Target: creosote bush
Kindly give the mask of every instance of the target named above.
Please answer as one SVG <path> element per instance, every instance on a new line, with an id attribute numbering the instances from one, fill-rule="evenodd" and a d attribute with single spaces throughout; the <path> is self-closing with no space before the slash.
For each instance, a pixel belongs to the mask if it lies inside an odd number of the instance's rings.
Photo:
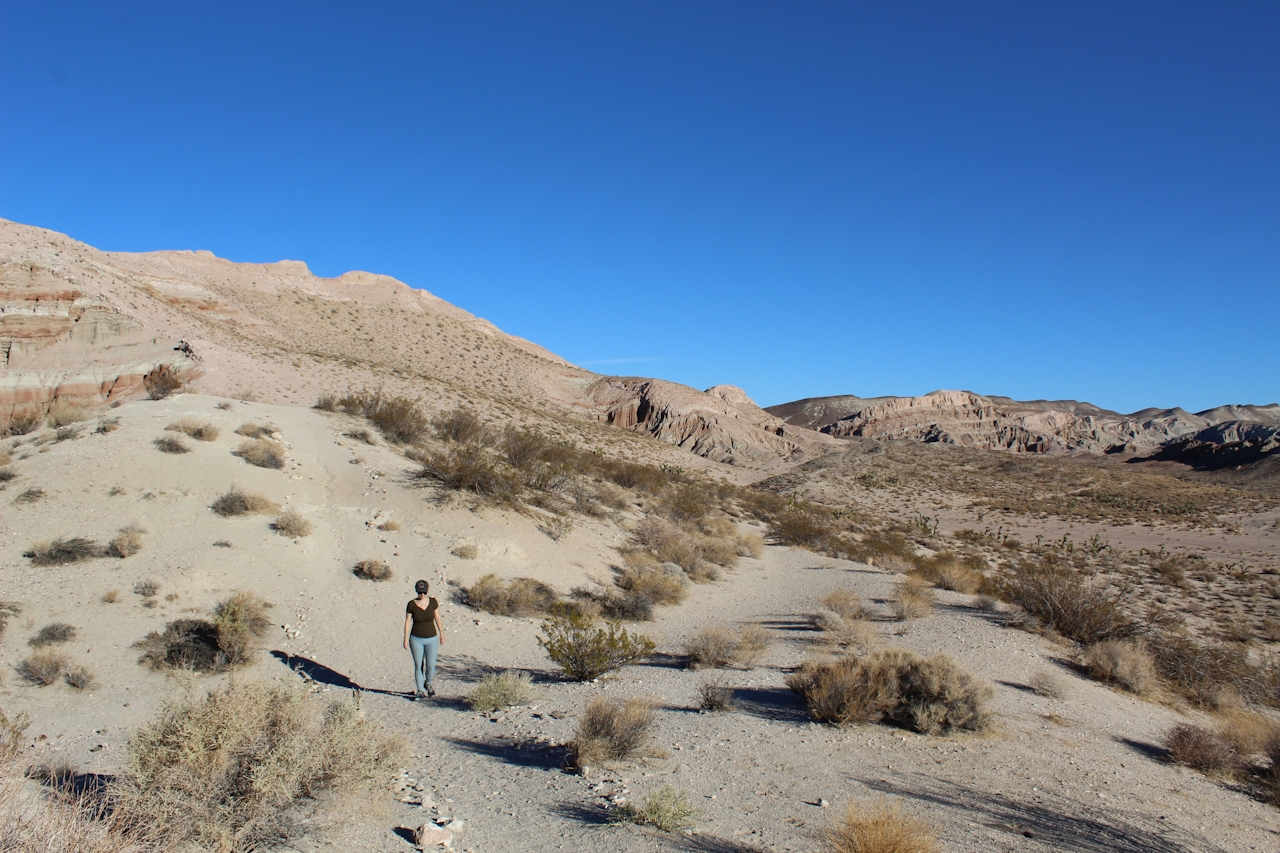
<path id="1" fill-rule="evenodd" d="M 225 517 L 232 517 L 251 513 L 266 514 L 278 512 L 280 508 L 277 504 L 262 495 L 247 493 L 234 486 L 218 497 L 211 506 L 216 513 Z"/>
<path id="2" fill-rule="evenodd" d="M 299 513 L 291 510 L 277 517 L 272 524 L 273 529 L 281 535 L 296 538 L 310 536 L 314 529 L 312 523 Z"/>
<path id="3" fill-rule="evenodd" d="M 389 441 L 400 444 L 415 444 L 428 436 L 431 424 L 419 407 L 421 401 L 402 396 L 391 397 L 383 394 L 382 390 L 361 389 L 336 400 L 330 395 L 323 395 L 314 408 L 333 411 L 337 410 L 363 417 L 377 427 Z"/>
<path id="4" fill-rule="evenodd" d="M 613 813 L 614 820 L 652 826 L 665 832 L 675 832 L 691 828 L 698 813 L 684 791 L 668 783 L 650 792 L 638 803 L 627 802 L 617 807 Z"/>
<path id="5" fill-rule="evenodd" d="M 926 659 L 903 649 L 882 649 L 861 656 L 848 655 L 826 663 L 808 662 L 787 678 L 788 687 L 804 697 L 813 719 L 838 725 L 886 722 L 925 734 L 940 734 L 955 730 L 982 730 L 990 720 L 985 705 L 992 695 L 991 688 L 962 669 L 945 655 L 937 655 Z"/>
<path id="6" fill-rule="evenodd" d="M 558 599 L 555 591 L 545 584 L 532 578 L 520 577 L 505 583 L 493 573 L 481 577 L 470 587 L 466 589 L 467 603 L 478 609 L 503 616 L 523 616 L 551 612 Z"/>
<path id="7" fill-rule="evenodd" d="M 575 764 L 580 767 L 592 767 L 626 760 L 641 754 L 649 742 L 654 719 L 654 703 L 646 697 L 630 697 L 625 700 L 618 700 L 599 695 L 589 699 L 577 722 L 574 737 L 569 746 Z"/>
<path id="8" fill-rule="evenodd" d="M 384 561 L 373 559 L 367 559 L 357 563 L 353 569 L 353 574 L 361 578 L 372 581 L 388 581 L 393 577 L 393 573 L 389 565 Z"/>
<path id="9" fill-rule="evenodd" d="M 202 423 L 193 418 L 185 417 L 165 427 L 166 431 L 173 431 L 182 433 L 198 441 L 211 442 L 216 440 L 221 432 L 213 423 Z"/>
<path id="10" fill-rule="evenodd" d="M 256 439 L 243 442 L 233 454 L 258 467 L 270 469 L 284 469 L 286 452 L 284 446 L 270 439 Z"/>
<path id="11" fill-rule="evenodd" d="M 192 693 L 170 703 L 158 717 L 131 737 L 128 762 L 113 792 L 118 816 L 155 843 L 234 853 L 248 853 L 305 836 L 315 824 L 314 804 L 337 803 L 343 795 L 376 789 L 396 767 L 405 748 L 361 716 L 357 698 L 324 703 L 299 688 L 235 683 L 201 697 Z"/>
<path id="12" fill-rule="evenodd" d="M 616 621 L 607 621 L 602 627 L 575 612 L 562 617 L 555 617 L 544 622 L 542 628 L 545 636 L 540 636 L 537 641 L 546 651 L 550 659 L 562 669 L 566 677 L 579 681 L 587 681 L 630 664 L 636 663 L 650 656 L 656 648 L 654 641 L 645 635 L 628 632 Z"/>
<path id="13" fill-rule="evenodd" d="M 466 698 L 467 703 L 473 710 L 481 712 L 500 710 L 514 706 L 527 704 L 535 697 L 531 676 L 525 672 L 505 671 L 501 673 L 489 673 L 483 678 Z"/>
<path id="14" fill-rule="evenodd" d="M 51 542 L 42 542 L 35 545 L 25 555 L 36 565 L 66 565 L 102 556 L 102 549 L 95 541 L 80 537 L 69 539 L 57 539 Z"/>
<path id="15" fill-rule="evenodd" d="M 940 850 L 935 831 L 927 822 L 904 813 L 897 803 L 878 802 L 867 805 L 850 802 L 844 811 L 823 833 L 824 850 L 828 853 L 936 853 Z"/>

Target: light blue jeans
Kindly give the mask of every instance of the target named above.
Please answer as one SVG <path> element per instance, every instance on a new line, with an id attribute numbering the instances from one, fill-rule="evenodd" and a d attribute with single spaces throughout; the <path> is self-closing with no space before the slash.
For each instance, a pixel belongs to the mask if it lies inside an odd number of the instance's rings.
<path id="1" fill-rule="evenodd" d="M 439 636 L 426 638 L 410 636 L 409 641 L 414 664 L 415 689 L 419 693 L 425 692 L 426 685 L 432 684 L 434 680 L 439 646 Z"/>

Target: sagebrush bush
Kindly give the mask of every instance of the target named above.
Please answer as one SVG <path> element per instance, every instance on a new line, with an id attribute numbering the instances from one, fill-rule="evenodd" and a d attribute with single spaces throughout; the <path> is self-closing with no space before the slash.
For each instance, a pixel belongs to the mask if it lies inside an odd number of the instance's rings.
<path id="1" fill-rule="evenodd" d="M 990 720 L 984 706 L 992 694 L 991 688 L 962 669 L 944 654 L 925 659 L 902 649 L 883 649 L 860 656 L 850 655 L 828 662 L 808 662 L 787 678 L 788 687 L 805 698 L 811 714 L 818 721 L 841 725 L 884 721 L 925 734 L 939 734 L 954 730 L 982 730 Z"/>
<path id="2" fill-rule="evenodd" d="M 272 524 L 273 529 L 281 535 L 296 538 L 306 537 L 311 535 L 314 529 L 313 524 L 298 512 L 290 510 L 277 517 Z"/>
<path id="3" fill-rule="evenodd" d="M 77 629 L 72 625 L 65 623 L 52 623 L 42 628 L 28 640 L 28 645 L 35 648 L 64 643 L 74 640 L 77 634 Z"/>
<path id="4" fill-rule="evenodd" d="M 931 557 L 916 560 L 916 570 L 919 575 L 938 588 L 968 594 L 976 594 L 982 587 L 985 580 L 980 566 L 986 562 L 980 557 L 961 557 L 949 551 L 942 551 Z"/>
<path id="5" fill-rule="evenodd" d="M 860 596 L 852 590 L 846 589 L 837 589 L 826 594 L 820 600 L 824 608 L 845 619 L 858 619 L 863 618 L 867 615 L 867 611 Z"/>
<path id="6" fill-rule="evenodd" d="M 623 590 L 647 597 L 654 603 L 660 605 L 673 605 L 681 603 L 688 595 L 688 579 L 684 572 L 676 570 L 669 571 L 663 566 L 656 564 L 645 566 L 629 566 L 623 570 L 615 580 L 616 585 Z"/>
<path id="7" fill-rule="evenodd" d="M 154 440 L 153 443 L 156 448 L 165 453 L 172 454 L 183 454 L 191 452 L 191 448 L 185 443 L 176 437 L 170 436 L 164 436 Z"/>
<path id="8" fill-rule="evenodd" d="M 646 697 L 631 697 L 624 700 L 617 700 L 598 695 L 589 699 L 577 722 L 574 737 L 569 746 L 574 762 L 580 767 L 597 766 L 626 760 L 640 754 L 649 743 L 654 719 L 654 703 Z"/>
<path id="9" fill-rule="evenodd" d="M 467 703 L 473 710 L 483 712 L 499 710 L 518 705 L 528 704 L 535 696 L 531 676 L 525 672 L 505 671 L 501 673 L 488 673 L 466 697 Z"/>
<path id="10" fill-rule="evenodd" d="M 374 581 L 388 581 L 393 577 L 393 573 L 389 565 L 384 561 L 373 559 L 359 561 L 353 569 L 353 574 L 364 579 Z"/>
<path id="11" fill-rule="evenodd" d="M 532 578 L 523 577 L 504 582 L 494 574 L 485 574 L 470 587 L 465 589 L 468 604 L 476 608 L 499 615 L 512 616 L 523 616 L 550 612 L 559 598 L 554 590 L 545 584 Z"/>
<path id="12" fill-rule="evenodd" d="M 897 621 L 907 621 L 927 616 L 932 613 L 936 597 L 934 590 L 926 581 L 918 577 L 910 576 L 894 584 L 894 596 L 891 606 Z"/>
<path id="13" fill-rule="evenodd" d="M 691 828 L 698 813 L 691 803 L 686 793 L 668 783 L 649 793 L 638 803 L 628 802 L 617 807 L 613 813 L 614 820 L 652 826 L 665 832 L 675 832 Z"/>
<path id="14" fill-rule="evenodd" d="M 270 439 L 254 439 L 242 443 L 233 454 L 258 467 L 270 469 L 284 469 L 286 453 L 284 446 Z"/>
<path id="15" fill-rule="evenodd" d="M 933 827 L 923 820 L 906 814 L 897 803 L 877 802 L 868 805 L 851 802 L 840 816 L 824 830 L 822 838 L 827 853 L 937 853 L 941 850 Z"/>
<path id="16" fill-rule="evenodd" d="M 66 565 L 102 556 L 103 550 L 95 541 L 80 537 L 68 539 L 57 539 L 50 542 L 37 543 L 26 555 L 35 565 Z"/>
<path id="17" fill-rule="evenodd" d="M 305 836 L 315 825 L 315 804 L 336 803 L 343 795 L 374 790 L 393 772 L 405 748 L 362 717 L 356 698 L 325 703 L 299 688 L 234 683 L 202 697 L 192 693 L 168 705 L 158 718 L 138 730 L 131 739 L 128 762 L 112 791 L 118 816 L 158 844 L 237 853 L 258 850 Z"/>
<path id="18" fill-rule="evenodd" d="M 1154 691 L 1158 685 L 1155 663 L 1145 643 L 1139 639 L 1107 640 L 1096 643 L 1086 648 L 1083 655 L 1083 662 L 1091 677 L 1097 680 L 1117 685 L 1132 693 L 1146 695 Z"/>
<path id="19" fill-rule="evenodd" d="M 266 514 L 278 512 L 280 508 L 277 504 L 260 494 L 247 493 L 234 486 L 218 497 L 211 506 L 214 512 L 225 517 L 232 517 L 251 513 Z"/>
<path id="20" fill-rule="evenodd" d="M 451 410 L 441 412 L 430 422 L 437 437 L 443 440 L 458 443 L 478 442 L 484 437 L 485 429 L 482 421 L 474 410 L 461 407 L 457 407 Z"/>
<path id="21" fill-rule="evenodd" d="M 712 624 L 700 628 L 684 642 L 689 667 L 695 669 L 705 667 L 721 668 L 729 665 L 734 659 L 737 647 L 737 638 L 732 630 L 725 624 Z"/>
<path id="22" fill-rule="evenodd" d="M 1040 670 L 1031 676 L 1027 685 L 1038 695 L 1048 698 L 1059 700 L 1066 698 L 1068 694 L 1067 684 L 1063 678 L 1051 670 Z"/>
<path id="23" fill-rule="evenodd" d="M 64 679 L 68 686 L 78 690 L 86 690 L 91 689 L 97 685 L 97 681 L 95 676 L 91 669 L 83 665 L 78 665 L 68 668 L 64 674 Z"/>
<path id="24" fill-rule="evenodd" d="M 1111 585 L 1099 579 L 1084 577 L 1071 566 L 1053 558 L 1046 557 L 1034 562 L 1020 562 L 1008 575 L 997 582 L 996 589 L 1004 599 L 1018 605 L 1043 624 L 1065 637 L 1086 645 L 1112 639 L 1124 639 L 1140 633 L 1141 625 L 1128 610 L 1133 591 L 1129 588 Z"/>
<path id="25" fill-rule="evenodd" d="M 203 423 L 194 418 L 185 417 L 165 427 L 166 431 L 173 431 L 182 433 L 198 441 L 210 442 L 216 440 L 220 434 L 220 430 L 213 424 L 207 422 Z"/>
<path id="26" fill-rule="evenodd" d="M 112 556 L 123 559 L 135 555 L 143 549 L 145 530 L 132 524 L 121 529 L 108 545 L 107 553 Z"/>
<path id="27" fill-rule="evenodd" d="M 188 383 L 189 379 L 188 373 L 165 364 L 161 364 L 144 376 L 143 383 L 145 391 L 152 400 L 162 400 L 175 393 L 183 390 Z"/>
<path id="28" fill-rule="evenodd" d="M 1239 756 L 1231 744 L 1219 734 L 1203 727 L 1189 724 L 1177 724 L 1164 736 L 1164 746 L 1171 761 L 1207 773 L 1231 775 L 1239 770 L 1240 761 Z"/>
<path id="29" fill-rule="evenodd" d="M 495 464 L 483 446 L 477 443 L 454 444 L 440 452 L 428 452 L 417 456 L 421 467 L 417 475 L 420 479 L 435 482 L 450 490 L 470 493 L 498 503 L 509 503 L 515 500 L 519 492 L 520 484 L 514 473 Z"/>
<path id="30" fill-rule="evenodd" d="M 30 683 L 42 686 L 49 686 L 58 681 L 66 670 L 70 662 L 69 658 L 64 652 L 52 649 L 43 648 L 34 652 L 18 664 L 17 670 L 19 675 Z"/>
<path id="31" fill-rule="evenodd" d="M 555 617 L 544 622 L 542 628 L 545 636 L 539 636 L 538 641 L 553 662 L 562 669 L 566 677 L 579 681 L 590 680 L 625 666 L 639 662 L 652 654 L 656 646 L 653 640 L 642 634 L 627 632 L 617 621 L 608 621 L 602 627 L 578 614 L 570 614 L 562 617 Z"/>

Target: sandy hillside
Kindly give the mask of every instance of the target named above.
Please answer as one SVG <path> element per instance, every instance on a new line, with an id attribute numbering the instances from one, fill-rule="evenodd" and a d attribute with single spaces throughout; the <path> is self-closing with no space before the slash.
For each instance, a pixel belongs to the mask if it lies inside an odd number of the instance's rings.
<path id="1" fill-rule="evenodd" d="M 934 614 L 903 623 L 888 620 L 894 573 L 775 545 L 712 582 L 694 585 L 683 605 L 657 608 L 654 621 L 635 625 L 658 640 L 657 656 L 592 685 L 563 682 L 537 645 L 538 620 L 494 616 L 463 605 L 457 591 L 483 574 L 537 577 L 563 593 L 594 578 L 608 583 L 628 530 L 649 507 L 634 495 L 612 514 L 572 516 L 572 529 L 557 541 L 544 532 L 546 513 L 479 507 L 441 496 L 411 476 L 416 466 L 378 437 L 374 446 L 347 435 L 368 426 L 353 416 L 187 393 L 160 402 L 136 401 L 105 411 L 59 441 L 51 429 L 4 441 L 15 477 L 0 492 L 0 598 L 22 603 L 1 644 L 0 706 L 32 715 L 30 754 L 98 774 L 119 770 L 129 733 L 181 687 L 176 679 L 141 667 L 133 643 L 171 619 L 203 613 L 232 589 L 251 590 L 272 602 L 274 623 L 260 661 L 236 679 L 302 679 L 329 696 L 359 686 L 367 718 L 410 738 L 409 778 L 420 781 L 427 799 L 421 807 L 392 783 L 350 820 L 297 849 L 397 851 L 412 849 L 396 827 L 449 816 L 467 824 L 454 849 L 497 851 L 591 848 L 603 851 L 809 851 L 833 811 L 820 806 L 889 795 L 937 827 L 945 851 L 1268 851 L 1280 848 L 1280 813 L 1239 787 L 1164 763 L 1158 744 L 1170 726 L 1193 718 L 1169 705 L 1139 699 L 1080 677 L 1065 645 L 1006 627 L 1001 612 L 980 609 L 972 596 L 940 591 Z M 837 729 L 813 723 L 784 682 L 787 672 L 825 648 L 807 619 L 823 594 L 838 587 L 855 590 L 869 607 L 876 645 L 945 653 L 992 686 L 993 729 L 981 734 L 929 738 L 879 724 Z M 586 699 L 596 694 L 651 696 L 658 704 L 653 759 L 584 776 L 566 769 L 563 746 Z M 410 702 L 410 664 L 398 636 L 410 581 L 429 577 L 446 608 L 439 697 L 429 704 Z M 683 643 L 697 628 L 717 621 L 765 626 L 774 643 L 756 668 L 697 672 L 684 668 Z M 16 672 L 31 636 L 50 622 L 70 622 L 78 633 L 63 647 L 73 661 L 91 666 L 99 684 L 90 690 L 27 684 Z M 602 825 L 610 799 L 637 798 L 666 781 L 687 791 L 700 812 L 693 835 Z M 103 557 L 67 566 L 34 566 L 23 554 L 40 540 L 81 535 L 104 543 L 130 523 L 146 529 L 143 549 L 129 558 Z M 461 699 L 484 673 L 504 667 L 532 672 L 540 694 L 534 704 L 488 715 L 471 712 Z M 297 511 L 315 526 L 312 535 L 294 540 L 271 530 L 272 514 L 222 518 L 209 505 L 234 484 Z M 283 470 L 255 468 L 233 454 L 243 424 L 269 425 L 288 449 Z M 164 454 L 153 444 L 182 416 L 217 426 L 217 441 L 182 438 L 190 453 Z M 735 708 L 721 715 L 697 712 L 699 686 L 716 677 L 734 690 Z M 353 577 L 351 566 L 361 559 L 384 559 L 396 575 L 381 585 Z M 1027 685 L 1039 673 L 1053 672 L 1064 698 L 1046 699 Z M 145 580 L 157 585 L 152 597 L 133 592 Z M 97 424 L 116 417 L 118 429 L 99 434 Z M 200 689 L 217 685 L 222 676 L 199 679 Z"/>

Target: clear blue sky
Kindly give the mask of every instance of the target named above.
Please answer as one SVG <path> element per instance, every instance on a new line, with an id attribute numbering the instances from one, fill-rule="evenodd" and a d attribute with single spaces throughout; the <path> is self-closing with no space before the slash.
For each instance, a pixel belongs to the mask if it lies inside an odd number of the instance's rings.
<path id="1" fill-rule="evenodd" d="M 238 261 L 303 260 L 323 276 L 358 268 L 394 275 L 600 372 L 658 376 L 698 386 L 737 383 L 765 406 L 805 396 L 911 394 L 952 387 L 1024 398 L 1079 398 L 1117 409 L 1280 400 L 1280 2 L 753 3 L 749 2 L 73 3 L 0 1 L 0 216 L 61 231 L 108 250 L 205 249 Z"/>

